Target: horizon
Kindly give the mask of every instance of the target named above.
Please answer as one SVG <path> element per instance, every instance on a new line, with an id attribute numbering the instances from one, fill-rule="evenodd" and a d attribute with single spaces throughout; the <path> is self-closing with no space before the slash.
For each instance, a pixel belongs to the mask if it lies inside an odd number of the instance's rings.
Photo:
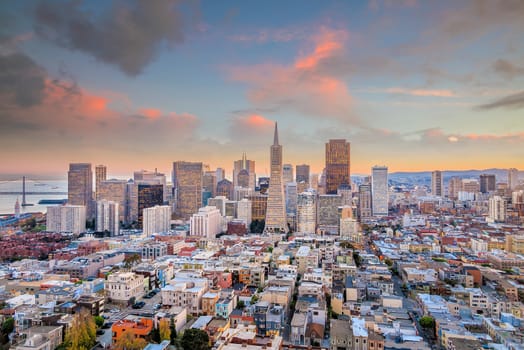
<path id="1" fill-rule="evenodd" d="M 413 1 L 326 2 L 272 1 L 262 3 L 212 2 L 192 3 L 166 0 L 151 3 L 91 1 L 2 2 L 0 9 L 9 18 L 0 32 L 0 63 L 5 73 L 0 79 L 0 149 L 4 149 L 2 172 L 65 175 L 69 163 L 80 161 L 107 165 L 110 174 L 132 174 L 133 170 L 158 168 L 161 173 L 170 174 L 173 160 L 199 161 L 231 171 L 233 161 L 240 159 L 243 152 L 256 163 L 256 173 L 268 174 L 273 122 L 278 121 L 285 163 L 310 165 L 313 173 L 320 173 L 324 165 L 324 144 L 330 139 L 345 139 L 351 143 L 351 172 L 365 174 L 376 164 L 386 164 L 391 172 L 415 172 L 427 169 L 464 169 L 523 168 L 524 150 L 524 89 L 524 44 L 520 37 L 524 2 L 490 1 L 481 6 L 474 0 L 429 2 Z"/>

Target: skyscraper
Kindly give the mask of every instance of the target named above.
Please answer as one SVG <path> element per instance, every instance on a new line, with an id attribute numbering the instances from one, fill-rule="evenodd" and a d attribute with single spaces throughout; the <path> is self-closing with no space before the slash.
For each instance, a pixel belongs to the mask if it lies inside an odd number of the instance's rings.
<path id="1" fill-rule="evenodd" d="M 462 189 L 462 179 L 459 177 L 454 176 L 449 179 L 448 186 L 448 197 L 452 199 L 457 199 L 458 197 L 458 193 L 463 190 Z"/>
<path id="2" fill-rule="evenodd" d="M 337 190 L 340 185 L 351 185 L 350 174 L 350 143 L 343 139 L 331 139 L 325 146 L 325 157 L 326 169 L 325 167 L 326 175 L 326 194 L 336 194 Z"/>
<path id="3" fill-rule="evenodd" d="M 46 223 L 47 231 L 62 233 L 74 233 L 76 234 L 85 232 L 86 226 L 86 217 L 85 206 L 81 205 L 71 205 L 56 206 L 51 206 L 47 207 L 47 212 Z"/>
<path id="4" fill-rule="evenodd" d="M 519 180 L 518 171 L 516 168 L 512 168 L 508 169 L 508 186 L 510 190 L 512 190 L 516 188 L 519 184 Z"/>
<path id="5" fill-rule="evenodd" d="M 297 232 L 306 233 L 316 233 L 316 195 L 312 192 L 303 192 L 298 195 L 297 206 Z"/>
<path id="6" fill-rule="evenodd" d="M 99 188 L 101 182 L 106 180 L 107 178 L 107 167 L 104 165 L 97 165 L 95 168 L 95 186 L 96 194 L 95 199 L 98 200 L 101 198 L 98 198 Z"/>
<path id="7" fill-rule="evenodd" d="M 241 160 L 234 161 L 233 176 L 233 185 L 235 186 L 249 187 L 254 189 L 256 181 L 255 180 L 256 176 L 255 171 L 255 161 L 251 160 L 248 160 L 244 152 Z M 242 181 L 242 184 L 240 184 L 240 179 L 238 179 L 239 173 L 244 170 L 243 177 L 248 176 L 248 184 L 245 186 L 244 185 L 245 180 Z"/>
<path id="8" fill-rule="evenodd" d="M 273 144 L 270 148 L 270 162 L 271 168 L 267 203 L 266 215 L 264 233 L 287 233 L 288 229 L 285 210 L 285 202 L 282 169 L 282 146 L 279 144 L 277 123 L 275 123 L 274 138 Z"/>
<path id="9" fill-rule="evenodd" d="M 203 165 L 201 162 L 192 162 L 178 161 L 173 163 L 173 186 L 176 196 L 176 213 L 180 216 L 187 219 L 193 214 L 197 212 L 202 205 Z"/>
<path id="10" fill-rule="evenodd" d="M 359 186 L 359 216 L 362 220 L 364 218 L 368 218 L 372 216 L 372 203 L 371 186 L 368 182 Z"/>
<path id="11" fill-rule="evenodd" d="M 94 212 L 93 189 L 92 183 L 93 177 L 91 165 L 90 163 L 72 163 L 69 165 L 68 178 L 68 205 L 82 205 L 86 207 L 85 214 L 86 218 L 90 219 L 94 218 Z"/>
<path id="12" fill-rule="evenodd" d="M 431 182 L 432 188 L 432 195 L 442 197 L 444 193 L 443 176 L 442 172 L 438 170 L 436 170 L 432 172 L 432 178 Z"/>
<path id="13" fill-rule="evenodd" d="M 111 237 L 119 234 L 119 203 L 114 201 L 110 201 L 104 199 L 104 200 L 97 200 L 96 219 L 96 231 L 101 232 L 108 231 Z"/>
<path id="14" fill-rule="evenodd" d="M 288 183 L 294 181 L 293 168 L 292 164 L 284 164 L 283 167 L 282 173 L 283 178 L 283 182 L 284 186 Z"/>
<path id="15" fill-rule="evenodd" d="M 480 192 L 483 193 L 487 193 L 495 191 L 496 187 L 496 178 L 494 174 L 481 174 L 480 177 Z"/>
<path id="16" fill-rule="evenodd" d="M 305 164 L 301 164 L 303 165 L 296 165 L 296 181 L 297 183 L 304 182 L 308 184 L 309 187 L 310 173 L 310 166 Z"/>
<path id="17" fill-rule="evenodd" d="M 506 219 L 506 209 L 507 201 L 502 197 L 498 196 L 494 196 L 489 199 L 488 206 L 489 213 L 488 217 L 488 221 L 495 222 L 504 222 Z"/>
<path id="18" fill-rule="evenodd" d="M 143 232 L 147 237 L 155 233 L 164 233 L 170 230 L 171 214 L 171 210 L 170 206 L 156 206 L 143 209 Z"/>
<path id="19" fill-rule="evenodd" d="M 155 184 L 141 183 L 139 182 L 137 186 L 138 215 L 138 222 L 140 226 L 142 226 L 143 218 L 143 210 L 158 205 L 160 206 L 163 205 L 163 184 Z"/>
<path id="20" fill-rule="evenodd" d="M 371 188 L 372 194 L 372 216 L 387 216 L 388 214 L 388 169 L 386 166 L 374 166 L 372 169 L 372 184 Z"/>
<path id="21" fill-rule="evenodd" d="M 128 199 L 128 188 L 127 181 L 125 180 L 110 179 L 110 180 L 101 181 L 97 186 L 97 201 L 104 200 L 113 201 L 118 203 L 119 217 L 119 221 L 126 222 L 128 221 L 128 217 L 129 207 L 131 203 Z"/>

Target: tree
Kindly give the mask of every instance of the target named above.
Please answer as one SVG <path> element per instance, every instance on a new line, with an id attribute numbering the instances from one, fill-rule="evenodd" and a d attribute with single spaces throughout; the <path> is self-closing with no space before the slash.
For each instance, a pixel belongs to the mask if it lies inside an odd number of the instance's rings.
<path id="1" fill-rule="evenodd" d="M 104 319 L 103 317 L 99 316 L 94 316 L 94 321 L 97 327 L 98 328 L 99 328 L 103 325 L 105 320 Z"/>
<path id="2" fill-rule="evenodd" d="M 82 309 L 79 313 L 74 315 L 70 328 L 66 331 L 64 343 L 67 350 L 85 350 L 90 349 L 96 344 L 96 325 L 94 319 L 86 309 Z"/>
<path id="3" fill-rule="evenodd" d="M 421 326 L 422 327 L 427 329 L 432 328 L 435 326 L 435 322 L 433 318 L 429 316 L 424 316 L 419 319 L 419 323 Z"/>
<path id="4" fill-rule="evenodd" d="M 245 304 L 243 300 L 239 300 L 237 304 L 236 308 L 239 309 L 243 310 L 245 308 Z"/>
<path id="5" fill-rule="evenodd" d="M 187 329 L 184 333 L 181 340 L 181 345 L 184 350 L 209 350 L 210 348 L 209 342 L 209 338 L 208 334 L 204 331 L 199 329 Z"/>
<path id="6" fill-rule="evenodd" d="M 123 332 L 118 338 L 115 343 L 112 349 L 119 350 L 139 350 L 143 349 L 147 346 L 147 342 L 143 339 L 135 336 L 132 332 Z"/>
<path id="7" fill-rule="evenodd" d="M 169 321 L 166 319 L 161 319 L 159 323 L 159 329 L 160 341 L 166 340 L 170 340 L 171 338 L 171 333 Z"/>
<path id="8" fill-rule="evenodd" d="M 177 345 L 177 335 L 176 326 L 174 321 L 174 317 L 171 317 L 170 320 L 170 340 L 171 345 Z"/>
<path id="9" fill-rule="evenodd" d="M 136 263 L 141 261 L 141 257 L 138 253 L 134 253 L 134 254 L 127 256 L 124 259 L 124 266 L 127 268 L 129 268 L 135 265 Z"/>
<path id="10" fill-rule="evenodd" d="M 1 331 L 0 338 L 0 343 L 3 344 L 7 344 L 9 341 L 9 335 L 14 329 L 14 319 L 11 317 L 7 317 L 4 321 L 1 326 L 0 333 Z"/>

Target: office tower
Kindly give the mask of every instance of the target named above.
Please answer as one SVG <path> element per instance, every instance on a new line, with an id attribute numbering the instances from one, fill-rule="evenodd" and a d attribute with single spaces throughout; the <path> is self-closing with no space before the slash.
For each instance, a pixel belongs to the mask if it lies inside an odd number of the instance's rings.
<path id="1" fill-rule="evenodd" d="M 481 174 L 480 177 L 480 192 L 483 193 L 487 193 L 495 191 L 496 187 L 496 179 L 494 174 Z"/>
<path id="2" fill-rule="evenodd" d="M 311 188 L 317 192 L 318 192 L 319 182 L 319 175 L 317 174 L 312 174 L 310 177 L 310 188 Z"/>
<path id="3" fill-rule="evenodd" d="M 225 203 L 225 216 L 233 218 L 236 217 L 237 213 L 237 201 L 229 200 L 228 199 Z"/>
<path id="4" fill-rule="evenodd" d="M 312 233 L 312 234 L 316 232 L 316 195 L 312 192 L 303 192 L 298 194 L 297 203 L 297 232 L 304 233 Z"/>
<path id="5" fill-rule="evenodd" d="M 520 190 L 512 193 L 512 205 L 518 216 L 523 217 L 524 215 L 524 190 Z"/>
<path id="6" fill-rule="evenodd" d="M 219 196 L 212 198 L 208 199 L 208 201 L 207 205 L 210 206 L 217 208 L 222 216 L 225 216 L 226 211 L 225 207 L 225 203 L 228 201 L 227 197 L 223 196 Z"/>
<path id="7" fill-rule="evenodd" d="M 309 186 L 310 176 L 310 166 L 305 164 L 301 164 L 303 165 L 296 165 L 296 181 L 297 183 L 304 182 Z"/>
<path id="8" fill-rule="evenodd" d="M 137 223 L 138 221 L 138 186 L 133 180 L 129 180 L 126 184 L 126 213 L 125 211 L 126 218 L 126 222 L 130 224 Z"/>
<path id="9" fill-rule="evenodd" d="M 121 180 L 112 179 L 108 180 L 102 181 L 97 185 L 97 201 L 103 200 L 112 201 L 118 203 L 119 216 L 118 220 L 122 222 L 127 222 L 128 204 L 128 188 L 126 180 Z"/>
<path id="10" fill-rule="evenodd" d="M 223 179 L 217 183 L 217 187 L 216 196 L 224 196 L 229 199 L 234 197 L 233 196 L 233 186 L 232 182 L 226 179 Z"/>
<path id="11" fill-rule="evenodd" d="M 353 195 L 351 187 L 351 185 L 347 184 L 342 184 L 337 190 L 337 194 L 342 196 L 342 205 L 346 205 L 351 206 L 353 203 Z"/>
<path id="12" fill-rule="evenodd" d="M 325 144 L 325 162 L 326 166 L 325 171 L 325 194 L 336 194 L 337 190 L 340 185 L 351 185 L 350 172 L 350 143 L 343 139 L 333 139 Z"/>
<path id="13" fill-rule="evenodd" d="M 156 206 L 143 209 L 143 233 L 147 236 L 157 233 L 164 233 L 170 231 L 171 215 L 171 207 L 168 205 L 156 205 Z"/>
<path id="14" fill-rule="evenodd" d="M 285 187 L 286 213 L 289 214 L 296 214 L 297 206 L 297 183 L 293 181 L 291 182 L 286 183 Z"/>
<path id="15" fill-rule="evenodd" d="M 249 199 L 245 198 L 237 202 L 237 219 L 242 220 L 246 225 L 248 228 L 252 221 L 252 203 Z"/>
<path id="16" fill-rule="evenodd" d="M 359 185 L 359 215 L 360 219 L 368 218 L 372 216 L 372 202 L 371 185 L 368 183 Z"/>
<path id="17" fill-rule="evenodd" d="M 99 188 L 101 182 L 106 180 L 107 178 L 107 167 L 104 165 L 97 165 L 95 168 L 95 186 L 96 194 L 95 196 L 96 200 L 99 200 L 98 196 Z"/>
<path id="18" fill-rule="evenodd" d="M 287 233 L 288 229 L 285 211 L 285 202 L 283 181 L 282 172 L 282 146 L 279 144 L 277 123 L 275 123 L 274 138 L 273 144 L 270 148 L 270 162 L 271 168 L 268 195 L 264 233 Z"/>
<path id="19" fill-rule="evenodd" d="M 476 193 L 480 191 L 480 186 L 478 180 L 474 179 L 462 179 L 462 192 L 471 193 Z"/>
<path id="20" fill-rule="evenodd" d="M 134 179 L 135 183 L 159 184 L 163 185 L 163 202 L 167 202 L 168 195 L 167 190 L 167 184 L 166 177 L 163 173 L 158 173 L 156 168 L 154 172 L 145 170 L 135 171 L 134 174 Z"/>
<path id="21" fill-rule="evenodd" d="M 236 201 L 240 201 L 241 199 L 246 198 L 250 196 L 254 193 L 254 190 L 252 188 L 244 187 L 235 187 L 234 190 L 233 198 L 232 199 Z"/>
<path id="22" fill-rule="evenodd" d="M 110 201 L 103 199 L 97 201 L 96 212 L 96 232 L 108 232 L 110 236 L 119 235 L 119 203 L 114 201 Z"/>
<path id="23" fill-rule="evenodd" d="M 248 160 L 244 152 L 241 160 L 234 161 L 233 174 L 233 185 L 236 186 L 255 188 L 256 179 L 255 168 L 255 161 L 251 160 Z M 245 183 L 245 178 L 244 181 L 241 185 L 238 178 L 239 174 L 242 170 L 246 170 L 243 174 L 245 177 L 247 174 L 248 180 L 246 185 Z"/>
<path id="24" fill-rule="evenodd" d="M 140 227 L 142 227 L 143 219 L 143 210 L 147 208 L 153 207 L 157 205 L 163 205 L 163 184 L 156 184 L 140 183 L 140 181 L 137 185 L 138 222 Z"/>
<path id="25" fill-rule="evenodd" d="M 68 178 L 68 205 L 78 205 L 85 206 L 85 214 L 87 219 L 91 220 L 94 216 L 93 188 L 92 184 L 93 176 L 90 163 L 72 163 L 69 165 Z"/>
<path id="26" fill-rule="evenodd" d="M 432 172 L 431 184 L 432 188 L 432 195 L 442 197 L 444 194 L 443 175 L 441 171 L 437 170 L 436 170 Z"/>
<path id="27" fill-rule="evenodd" d="M 283 182 L 284 186 L 288 183 L 294 181 L 293 167 L 292 164 L 283 164 L 282 171 Z"/>
<path id="28" fill-rule="evenodd" d="M 319 195 L 317 201 L 317 221 L 318 229 L 321 233 L 334 234 L 338 234 L 339 230 L 339 216 L 338 209 L 342 204 L 342 196 L 335 194 L 327 194 L 323 195 Z"/>
<path id="29" fill-rule="evenodd" d="M 458 177 L 451 177 L 448 183 L 448 197 L 451 199 L 457 199 L 458 197 L 458 193 L 463 190 L 462 189 L 462 180 Z"/>
<path id="30" fill-rule="evenodd" d="M 489 213 L 488 217 L 488 221 L 495 222 L 504 222 L 506 219 L 506 200 L 502 197 L 498 196 L 494 196 L 489 199 L 488 206 Z"/>
<path id="31" fill-rule="evenodd" d="M 235 183 L 235 187 L 252 188 L 250 185 L 250 176 L 249 172 L 245 169 L 242 169 L 237 175 L 237 182 Z"/>
<path id="32" fill-rule="evenodd" d="M 50 232 L 65 233 L 71 233 L 78 234 L 86 231 L 86 208 L 82 205 L 64 205 L 62 206 L 53 206 L 47 207 L 46 229 Z"/>
<path id="33" fill-rule="evenodd" d="M 259 192 L 262 194 L 266 194 L 269 187 L 269 182 L 270 178 L 268 177 L 260 177 L 258 178 L 258 182 Z"/>
<path id="34" fill-rule="evenodd" d="M 374 166 L 372 169 L 372 184 L 371 188 L 372 194 L 372 216 L 387 216 L 388 214 L 388 169 L 386 166 Z"/>
<path id="35" fill-rule="evenodd" d="M 263 194 L 257 194 L 250 196 L 247 198 L 251 201 L 252 205 L 252 212 L 251 216 L 253 221 L 255 220 L 262 221 L 260 220 L 265 220 L 267 208 L 267 204 L 268 196 Z"/>
<path id="36" fill-rule="evenodd" d="M 203 178 L 203 190 L 211 193 L 211 197 L 214 197 L 216 194 L 217 181 L 216 172 L 214 171 L 209 171 L 204 173 Z"/>
<path id="37" fill-rule="evenodd" d="M 193 214 L 190 218 L 190 236 L 199 236 L 206 237 L 210 239 L 215 238 L 217 234 L 222 231 L 222 217 L 218 209 L 214 207 L 210 206 L 205 206 L 207 207 L 200 208 L 197 213 Z"/>
<path id="38" fill-rule="evenodd" d="M 216 171 L 216 179 L 217 183 L 225 178 L 225 170 L 222 168 L 217 168 Z"/>
<path id="39" fill-rule="evenodd" d="M 515 168 L 511 168 L 509 169 L 508 170 L 508 186 L 510 190 L 514 190 L 519 184 L 519 173 L 517 169 Z"/>
<path id="40" fill-rule="evenodd" d="M 173 187 L 176 194 L 176 213 L 183 218 L 189 218 L 192 214 L 196 213 L 201 206 L 202 202 L 202 186 L 203 164 L 200 162 L 192 162 L 178 161 L 173 163 Z"/>

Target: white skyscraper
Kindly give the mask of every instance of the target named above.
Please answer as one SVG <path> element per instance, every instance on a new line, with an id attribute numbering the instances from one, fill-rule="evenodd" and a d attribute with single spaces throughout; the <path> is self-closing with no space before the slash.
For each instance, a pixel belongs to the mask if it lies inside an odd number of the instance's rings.
<path id="1" fill-rule="evenodd" d="M 241 220 L 245 222 L 247 227 L 251 224 L 252 218 L 252 205 L 251 201 L 245 198 L 237 202 L 237 219 Z"/>
<path id="2" fill-rule="evenodd" d="M 271 171 L 268 192 L 266 215 L 264 233 L 287 233 L 289 230 L 287 224 L 285 209 L 285 201 L 283 180 L 282 171 L 282 146 L 279 144 L 277 124 L 275 122 L 274 142 L 270 149 L 270 157 Z"/>
<path id="3" fill-rule="evenodd" d="M 518 169 L 514 168 L 510 168 L 509 170 L 508 168 L 508 188 L 511 190 L 515 189 L 519 184 L 519 182 Z"/>
<path id="4" fill-rule="evenodd" d="M 388 168 L 385 166 L 374 166 L 372 169 L 372 212 L 373 216 L 388 216 Z"/>
<path id="5" fill-rule="evenodd" d="M 294 176 L 293 165 L 291 164 L 284 164 L 283 167 L 282 173 L 283 179 L 283 181 L 284 187 L 287 183 L 295 181 L 294 180 Z"/>
<path id="6" fill-rule="evenodd" d="M 199 209 L 198 213 L 193 214 L 190 219 L 190 236 L 200 236 L 210 238 L 215 238 L 217 234 L 222 231 L 222 217 L 219 210 L 213 206 L 207 206 Z"/>
<path id="7" fill-rule="evenodd" d="M 152 207 L 143 209 L 143 233 L 147 236 L 156 233 L 161 233 L 169 231 L 170 227 L 171 217 L 171 208 L 169 205 L 161 206 L 156 206 Z"/>
<path id="8" fill-rule="evenodd" d="M 108 231 L 112 237 L 119 234 L 119 203 L 114 201 L 102 200 L 98 200 L 96 208 L 96 231 L 101 232 Z"/>
<path id="9" fill-rule="evenodd" d="M 286 183 L 285 187 L 286 189 L 285 193 L 286 199 L 286 213 L 291 214 L 295 214 L 297 209 L 297 183 L 293 181 L 294 182 L 290 182 Z"/>
<path id="10" fill-rule="evenodd" d="M 297 232 L 306 233 L 316 233 L 316 197 L 315 193 L 311 192 L 303 192 L 298 195 L 297 204 Z"/>
<path id="11" fill-rule="evenodd" d="M 504 222 L 506 219 L 506 200 L 502 197 L 498 196 L 494 196 L 489 199 L 488 207 L 489 211 L 488 221 L 495 222 Z"/>
<path id="12" fill-rule="evenodd" d="M 441 197 L 444 195 L 444 191 L 443 176 L 442 172 L 438 170 L 436 170 L 432 172 L 431 186 L 432 190 L 432 195 Z"/>
<path id="13" fill-rule="evenodd" d="M 86 207 L 82 205 L 65 205 L 63 206 L 53 206 L 47 207 L 47 222 L 46 220 L 47 231 L 62 233 L 73 233 L 78 234 L 86 231 Z"/>

